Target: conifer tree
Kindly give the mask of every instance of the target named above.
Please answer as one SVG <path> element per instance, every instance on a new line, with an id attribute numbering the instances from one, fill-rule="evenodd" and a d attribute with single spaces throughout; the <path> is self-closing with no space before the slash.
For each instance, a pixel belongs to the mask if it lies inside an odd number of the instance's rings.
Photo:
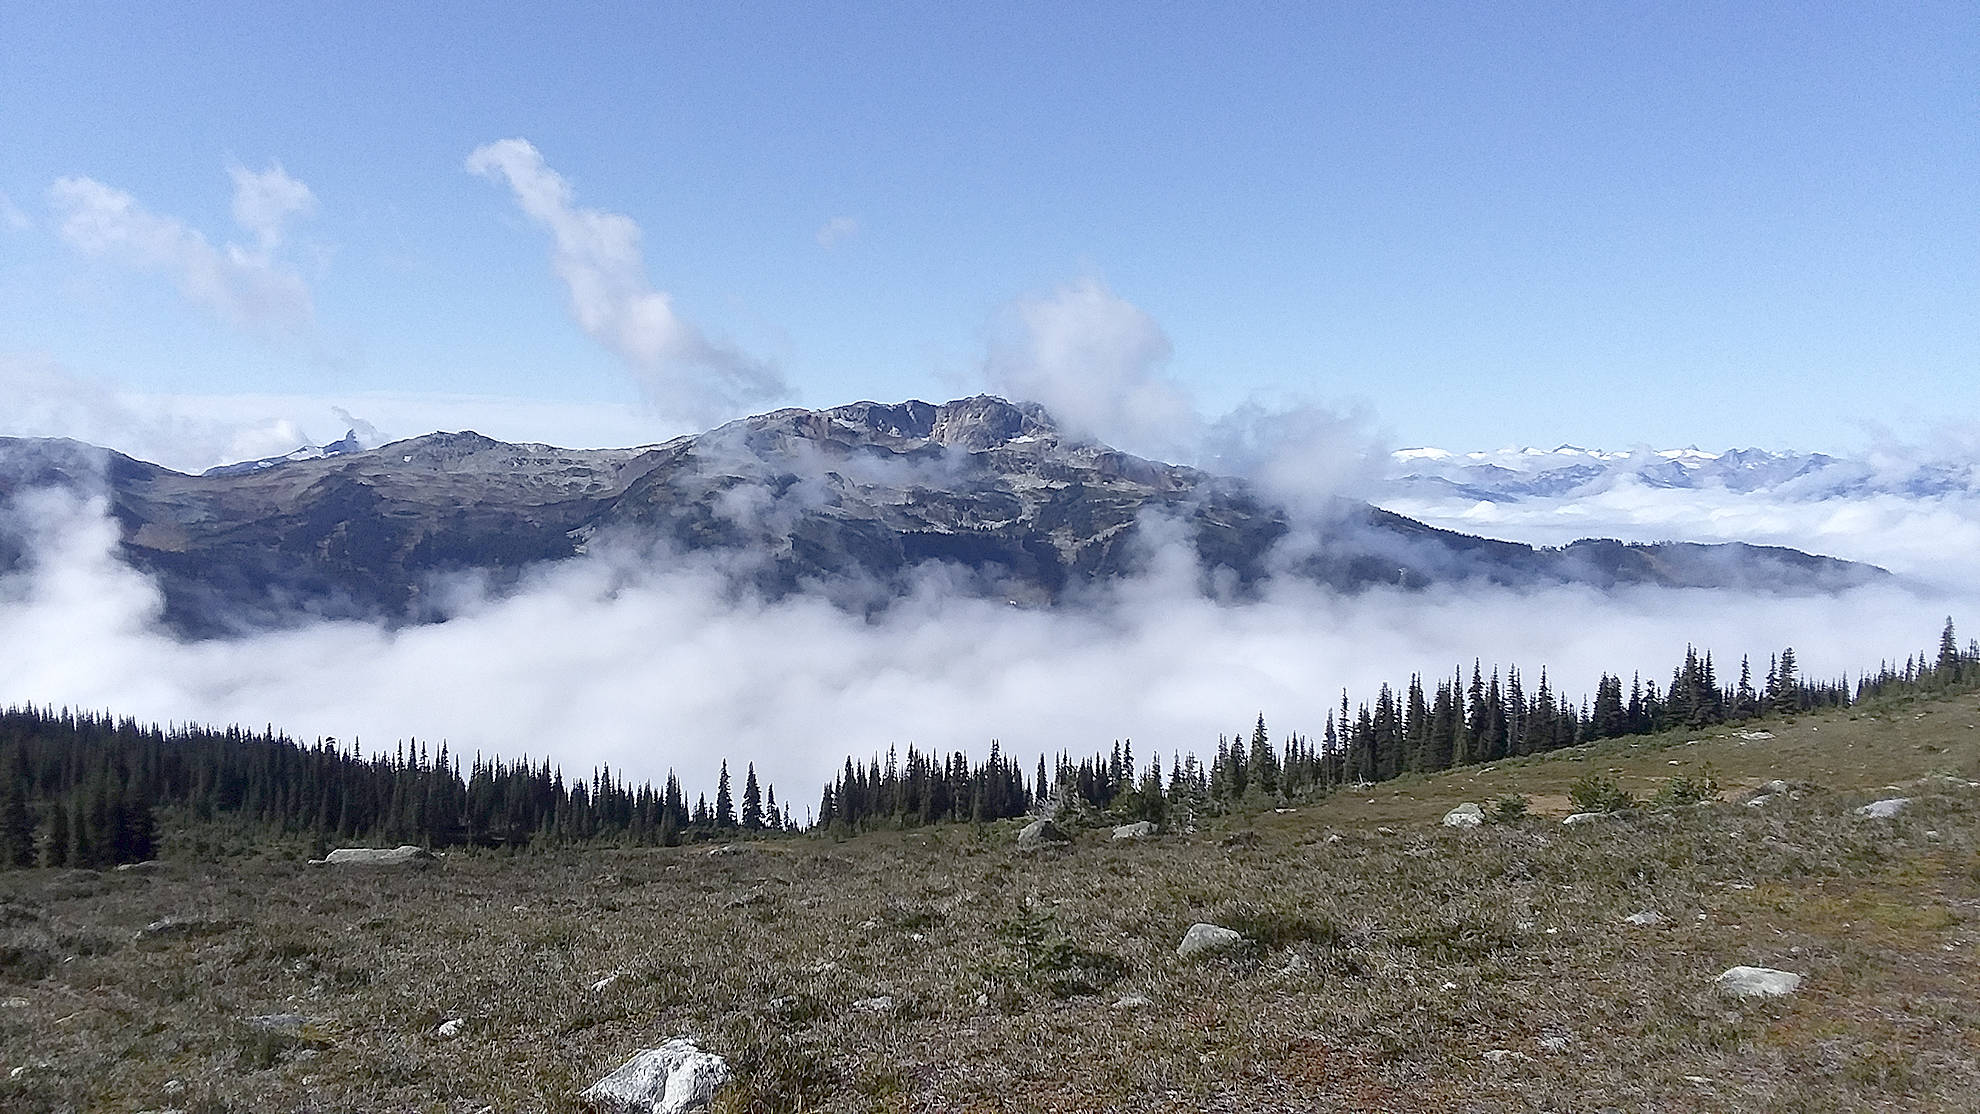
<path id="1" fill-rule="evenodd" d="M 733 829 L 738 825 L 730 785 L 730 779 L 726 759 L 721 763 L 713 821 L 715 827 L 724 830 Z"/>
<path id="2" fill-rule="evenodd" d="M 756 776 L 753 762 L 749 762 L 747 769 L 742 801 L 741 827 L 749 831 L 758 831 L 764 827 L 764 818 L 761 791 Z M 718 810 L 722 791 L 718 789 Z"/>

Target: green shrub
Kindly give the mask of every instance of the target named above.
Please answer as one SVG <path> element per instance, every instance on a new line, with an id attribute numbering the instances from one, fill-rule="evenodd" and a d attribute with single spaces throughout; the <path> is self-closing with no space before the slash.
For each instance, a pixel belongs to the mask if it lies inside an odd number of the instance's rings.
<path id="1" fill-rule="evenodd" d="M 1690 806 L 1718 798 L 1720 788 L 1708 767 L 1696 776 L 1686 773 L 1681 773 L 1670 779 L 1659 789 L 1652 802 L 1655 806 L 1667 808 Z"/>
<path id="2" fill-rule="evenodd" d="M 1490 814 L 1491 820 L 1496 823 L 1515 823 L 1529 814 L 1529 803 L 1526 797 L 1520 794 L 1509 794 L 1499 798 L 1494 804 Z"/>
<path id="3" fill-rule="evenodd" d="M 1625 811 L 1634 807 L 1639 803 L 1612 778 L 1591 772 L 1576 780 L 1569 789 L 1569 798 L 1577 812 L 1614 812 Z"/>

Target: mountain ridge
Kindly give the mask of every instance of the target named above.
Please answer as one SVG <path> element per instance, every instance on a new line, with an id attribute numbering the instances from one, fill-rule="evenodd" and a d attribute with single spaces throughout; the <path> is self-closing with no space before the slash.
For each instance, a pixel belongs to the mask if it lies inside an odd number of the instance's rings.
<path id="1" fill-rule="evenodd" d="M 209 635 L 290 624 L 303 617 L 379 618 L 402 623 L 446 618 L 444 578 L 470 572 L 499 592 L 537 565 L 614 547 L 659 570 L 693 555 L 713 555 L 734 588 L 774 597 L 819 590 L 848 607 L 886 607 L 930 561 L 945 567 L 958 588 L 1036 606 L 1060 603 L 1086 586 L 1133 576 L 1148 567 L 1151 522 L 1191 545 L 1207 590 L 1244 593 L 1275 576 L 1292 576 L 1344 590 L 1476 581 L 1521 587 L 1574 582 L 1604 588 L 1635 584 L 1765 591 L 1829 591 L 1878 578 L 1882 570 L 1788 550 L 1742 545 L 1630 545 L 1592 540 L 1550 550 L 1447 531 L 1342 498 L 1317 520 L 1296 519 L 1241 480 L 1136 456 L 1062 431 L 1042 407 L 980 395 L 939 404 L 859 402 L 821 410 L 782 408 L 651 446 L 584 450 L 502 442 L 470 431 L 436 432 L 382 446 L 194 476 L 71 443 L 0 439 L 0 497 L 46 485 L 102 494 L 120 529 L 120 556 L 159 581 L 168 623 L 184 634 Z"/>

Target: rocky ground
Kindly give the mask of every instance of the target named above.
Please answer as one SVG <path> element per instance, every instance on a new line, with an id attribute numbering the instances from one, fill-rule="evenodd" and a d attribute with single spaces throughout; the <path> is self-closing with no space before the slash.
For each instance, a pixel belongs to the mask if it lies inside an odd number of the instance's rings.
<path id="1" fill-rule="evenodd" d="M 411 865 L 309 864 L 283 850 L 214 863 L 168 862 L 124 871 L 0 874 L 0 1110 L 562 1111 L 635 1053 L 686 1036 L 724 1063 L 716 1110 L 1973 1110 L 1980 1093 L 1980 788 L 1980 705 L 1971 697 L 1811 717 L 1748 739 L 1729 732 L 1614 743 L 1344 794 L 1302 809 L 1204 820 L 1194 830 L 1129 841 L 1092 827 L 1038 850 L 1018 850 L 1015 825 L 742 845 L 504 857 L 456 854 Z M 1592 771 L 1643 797 L 1677 777 L 1716 777 L 1725 799 L 1695 807 L 1646 807 L 1565 827 L 1566 787 Z M 1466 800 L 1488 813 L 1511 792 L 1533 801 L 1524 819 L 1447 827 L 1440 818 Z M 1733 983 L 1788 992 L 1740 996 Z"/>

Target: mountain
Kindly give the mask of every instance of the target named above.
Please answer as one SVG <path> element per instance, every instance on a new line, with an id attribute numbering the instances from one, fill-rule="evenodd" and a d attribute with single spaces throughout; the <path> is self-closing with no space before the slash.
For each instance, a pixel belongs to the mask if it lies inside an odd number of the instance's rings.
<path id="1" fill-rule="evenodd" d="M 353 429 L 348 431 L 341 439 L 322 445 L 306 444 L 284 455 L 218 466 L 206 470 L 202 475 L 224 475 L 256 471 L 295 461 L 309 460 L 361 451 L 366 447 Z"/>
<path id="2" fill-rule="evenodd" d="M 1789 550 L 1739 545 L 1631 545 L 1593 540 L 1551 550 L 1443 531 L 1369 505 L 1342 501 L 1320 521 L 1296 522 L 1239 480 L 1145 459 L 1063 433 L 1040 407 L 981 396 L 940 404 L 863 402 L 826 410 L 781 409 L 655 446 L 591 451 L 499 442 L 471 432 L 436 433 L 384 446 L 187 475 L 73 442 L 0 438 L 0 500 L 29 487 L 56 485 L 103 495 L 120 528 L 122 556 L 161 584 L 168 622 L 184 634 L 207 635 L 293 623 L 303 617 L 381 617 L 400 622 L 445 618 L 445 577 L 466 572 L 498 591 L 536 564 L 605 549 L 661 566 L 687 555 L 714 554 L 735 587 L 775 596 L 816 588 L 851 606 L 884 607 L 928 563 L 938 561 L 958 587 L 1043 606 L 1144 567 L 1152 534 L 1191 541 L 1207 584 L 1241 594 L 1271 575 L 1295 575 L 1343 589 L 1478 580 L 1522 586 L 1565 582 L 1825 592 L 1883 575 L 1878 569 Z M 0 567 L 23 559 L 19 541 L 0 547 Z"/>
<path id="3" fill-rule="evenodd" d="M 1506 502 L 1530 499 L 1562 499 L 1595 494 L 1628 483 L 1659 489 L 1718 490 L 1807 502 L 1845 496 L 1887 495 L 1916 498 L 1980 494 L 1980 468 L 1968 462 L 1907 458 L 1855 459 L 1824 454 L 1735 449 L 1715 453 L 1693 448 L 1655 450 L 1607 451 L 1563 445 L 1554 449 L 1516 448 L 1459 454 L 1436 448 L 1405 449 L 1394 453 L 1384 496 Z"/>

